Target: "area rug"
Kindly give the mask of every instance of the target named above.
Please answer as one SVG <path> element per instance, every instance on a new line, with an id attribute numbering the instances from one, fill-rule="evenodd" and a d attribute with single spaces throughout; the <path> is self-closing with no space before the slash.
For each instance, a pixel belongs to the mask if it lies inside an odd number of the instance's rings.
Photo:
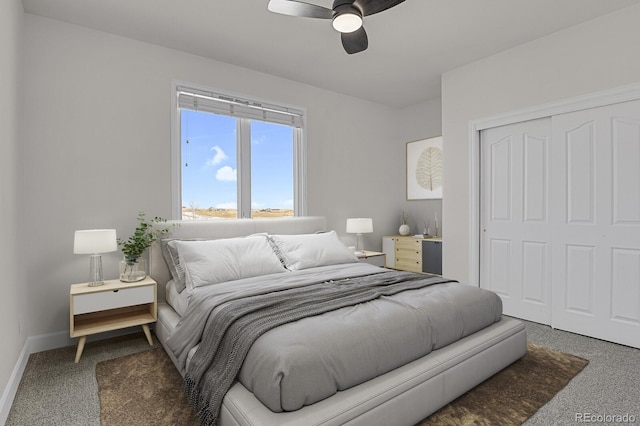
<path id="1" fill-rule="evenodd" d="M 589 361 L 579 357 L 530 343 L 528 343 L 525 356 L 461 396 L 421 422 L 418 426 L 445 425 L 521 425 L 539 409 L 548 402 L 561 390 L 587 365 Z"/>
<path id="2" fill-rule="evenodd" d="M 184 425 L 199 425 L 182 388 L 183 379 L 164 350 L 158 347 L 157 348 L 97 363 L 96 368 L 96 377 L 99 393 L 101 426 Z"/>
<path id="3" fill-rule="evenodd" d="M 419 423 L 419 426 L 444 425 L 521 425 L 558 392 L 588 364 L 588 360 L 529 343 L 526 355 L 511 365 Z M 96 378 L 98 383 L 101 408 L 101 426 L 140 425 L 199 425 L 182 391 L 182 379 L 162 348 L 158 348 L 98 363 L 96 367 Z"/>

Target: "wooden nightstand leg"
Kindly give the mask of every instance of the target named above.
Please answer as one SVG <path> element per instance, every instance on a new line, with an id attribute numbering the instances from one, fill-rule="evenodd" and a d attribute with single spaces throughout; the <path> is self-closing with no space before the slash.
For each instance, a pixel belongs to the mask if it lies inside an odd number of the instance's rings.
<path id="1" fill-rule="evenodd" d="M 83 352 L 83 351 L 87 337 L 82 335 L 79 339 L 77 349 L 75 360 L 75 363 L 78 363 L 80 359 Z"/>
<path id="2" fill-rule="evenodd" d="M 143 324 L 142 327 L 145 335 L 150 346 L 153 346 L 153 342 L 149 327 L 147 324 Z"/>

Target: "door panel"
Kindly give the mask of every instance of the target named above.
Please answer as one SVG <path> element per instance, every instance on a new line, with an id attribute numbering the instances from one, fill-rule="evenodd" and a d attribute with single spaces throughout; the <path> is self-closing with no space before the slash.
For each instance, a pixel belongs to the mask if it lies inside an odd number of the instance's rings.
<path id="1" fill-rule="evenodd" d="M 490 145 L 491 164 L 490 175 L 491 185 L 492 191 L 490 192 L 491 206 L 491 212 L 490 216 L 492 221 L 510 221 L 511 217 L 511 152 L 512 138 L 508 136 Z"/>
<path id="2" fill-rule="evenodd" d="M 524 241 L 522 253 L 522 296 L 524 300 L 530 303 L 534 303 L 544 305 L 547 298 L 547 272 L 549 268 L 547 264 L 548 254 L 548 243 Z"/>
<path id="3" fill-rule="evenodd" d="M 565 268 L 566 272 L 566 287 L 565 311 L 592 317 L 594 314 L 593 308 L 594 304 L 593 298 L 594 272 L 594 247 L 578 245 L 566 244 L 566 264 Z"/>
<path id="4" fill-rule="evenodd" d="M 481 247 L 480 286 L 495 291 L 502 299 L 505 314 L 550 325 L 550 306 L 551 260 L 549 214 L 549 143 L 551 132 L 551 122 L 549 118 L 490 129 L 481 132 Z"/>
<path id="5" fill-rule="evenodd" d="M 613 321 L 625 323 L 632 325 L 640 325 L 640 286 L 636 284 L 640 282 L 640 250 L 634 250 L 614 248 L 612 251 L 613 257 L 613 267 L 611 293 L 611 318 Z"/>
<path id="6" fill-rule="evenodd" d="M 493 239 L 489 240 L 490 248 L 490 270 L 488 283 L 490 289 L 499 295 L 504 299 L 510 298 L 512 293 L 512 281 L 510 272 L 511 256 L 511 241 L 507 240 Z"/>
<path id="7" fill-rule="evenodd" d="M 524 153 L 523 157 L 524 179 L 523 185 L 524 195 L 524 216 L 523 220 L 526 222 L 541 222 L 543 223 L 547 221 L 547 181 L 548 177 L 547 168 L 547 147 L 548 143 L 547 138 L 537 137 L 529 134 L 525 134 L 523 144 Z"/>
<path id="8" fill-rule="evenodd" d="M 567 223 L 592 223 L 594 215 L 594 166 L 594 127 L 593 122 L 588 122 L 576 128 L 565 131 L 566 149 L 566 160 L 565 171 L 567 176 L 566 181 L 566 190 L 568 206 L 567 213 Z"/>
<path id="9" fill-rule="evenodd" d="M 614 224 L 621 224 L 640 225 L 640 121 L 615 117 L 613 121 L 613 168 Z"/>

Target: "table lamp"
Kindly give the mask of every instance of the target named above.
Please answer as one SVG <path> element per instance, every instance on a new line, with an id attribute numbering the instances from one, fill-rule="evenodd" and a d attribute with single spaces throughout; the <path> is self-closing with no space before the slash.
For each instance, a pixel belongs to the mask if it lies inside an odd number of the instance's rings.
<path id="1" fill-rule="evenodd" d="M 76 230 L 74 236 L 74 254 L 90 254 L 90 275 L 88 285 L 92 286 L 104 285 L 102 266 L 101 253 L 113 252 L 117 250 L 116 229 L 93 229 L 91 230 Z"/>
<path id="2" fill-rule="evenodd" d="M 372 218 L 347 218 L 346 231 L 348 233 L 355 233 L 357 236 L 356 253 L 364 253 L 363 242 L 363 233 L 372 233 L 373 229 Z"/>

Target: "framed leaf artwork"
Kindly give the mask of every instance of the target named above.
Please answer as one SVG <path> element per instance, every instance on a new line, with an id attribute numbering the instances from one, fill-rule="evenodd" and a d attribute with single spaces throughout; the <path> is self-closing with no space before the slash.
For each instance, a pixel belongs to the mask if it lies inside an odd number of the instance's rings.
<path id="1" fill-rule="evenodd" d="M 406 143 L 406 158 L 407 200 L 442 199 L 443 179 L 443 163 L 442 136 L 435 137 Z"/>

